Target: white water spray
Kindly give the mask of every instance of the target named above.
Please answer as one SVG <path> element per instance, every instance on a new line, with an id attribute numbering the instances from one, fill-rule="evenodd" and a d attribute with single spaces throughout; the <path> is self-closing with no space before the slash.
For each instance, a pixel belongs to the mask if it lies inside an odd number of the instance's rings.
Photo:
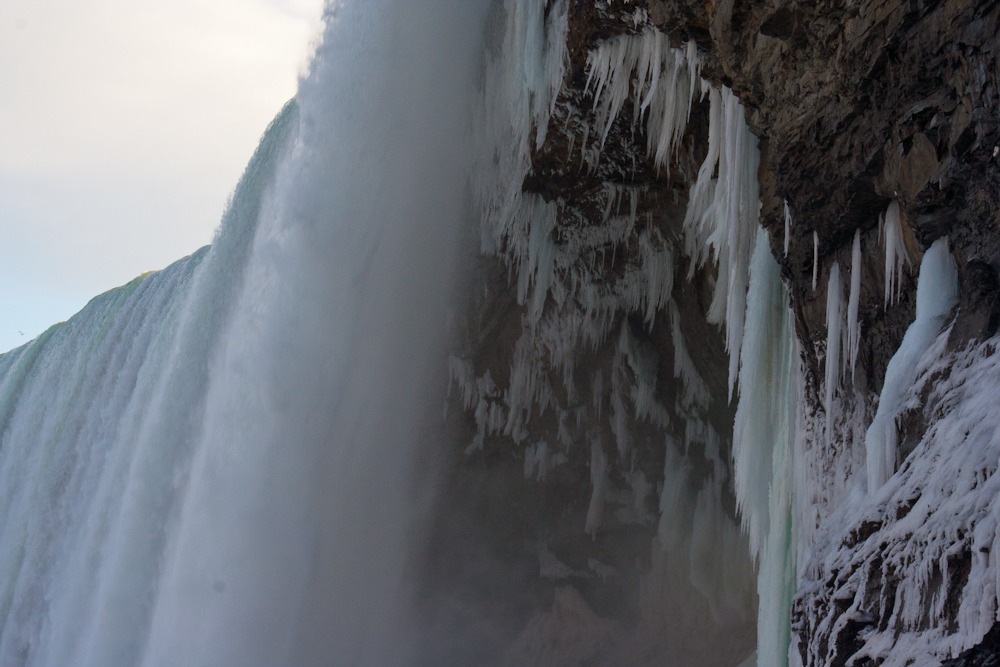
<path id="1" fill-rule="evenodd" d="M 367 0 L 340 3 L 328 12 L 325 38 L 296 99 L 270 130 L 238 189 L 213 247 L 152 277 L 95 299 L 78 317 L 24 348 L 0 357 L 0 628 L 0 665 L 406 665 L 409 629 L 403 578 L 417 496 L 415 481 L 426 407 L 443 363 L 444 310 L 458 228 L 465 206 L 466 134 L 483 3 Z"/>

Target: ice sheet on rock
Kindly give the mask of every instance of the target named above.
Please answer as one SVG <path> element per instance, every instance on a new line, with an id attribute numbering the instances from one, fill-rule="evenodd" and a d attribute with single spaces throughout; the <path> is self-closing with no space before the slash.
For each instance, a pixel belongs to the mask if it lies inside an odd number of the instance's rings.
<path id="1" fill-rule="evenodd" d="M 916 318 L 907 330 L 899 348 L 889 361 L 876 415 L 866 434 L 866 443 L 869 492 L 874 494 L 895 471 L 897 452 L 897 418 L 916 376 L 918 363 L 945 324 L 945 320 L 958 299 L 958 281 L 957 268 L 949 250 L 948 239 L 944 237 L 934 242 L 924 255 L 918 280 Z M 887 214 L 887 231 L 890 225 Z"/>
<path id="2" fill-rule="evenodd" d="M 929 428 L 901 466 L 878 490 L 846 501 L 825 523 L 796 601 L 803 633 L 809 633 L 810 652 L 830 664 L 835 656 L 821 645 L 832 646 L 852 621 L 861 641 L 853 654 L 837 656 L 837 661 L 862 662 L 867 658 L 891 667 L 940 661 L 976 644 L 997 620 L 1000 573 L 1000 477 L 996 463 L 1000 457 L 1000 411 L 996 411 L 996 397 L 1000 391 L 1000 358 L 995 340 L 975 344 L 956 353 L 947 352 L 948 329 L 932 340 L 922 357 L 911 362 L 916 371 L 915 380 L 906 385 L 902 399 L 908 409 L 917 409 Z M 923 262 L 917 290 L 933 274 L 939 281 L 928 310 L 945 313 L 951 268 L 942 241 L 935 253 L 938 271 L 925 274 Z M 879 595 L 891 581 L 893 595 Z"/>

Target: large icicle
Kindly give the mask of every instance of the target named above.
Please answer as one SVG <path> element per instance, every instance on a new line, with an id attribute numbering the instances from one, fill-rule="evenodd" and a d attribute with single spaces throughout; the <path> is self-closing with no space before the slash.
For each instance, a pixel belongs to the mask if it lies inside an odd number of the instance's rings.
<path id="1" fill-rule="evenodd" d="M 916 377 L 918 362 L 939 333 L 958 298 L 958 281 L 957 268 L 949 250 L 948 239 L 944 237 L 934 242 L 926 252 L 921 263 L 917 289 L 916 318 L 907 330 L 900 346 L 889 362 L 875 418 L 868 429 L 865 440 L 867 456 L 868 484 L 869 493 L 875 493 L 895 471 L 897 448 L 897 428 L 896 419 L 902 407 L 907 392 Z M 889 225 L 887 213 L 887 237 Z"/>
<path id="2" fill-rule="evenodd" d="M 828 286 L 826 320 L 828 334 L 826 348 L 825 377 L 826 440 L 828 444 L 832 439 L 834 396 L 839 383 L 841 367 L 840 359 L 841 355 L 842 324 L 843 316 L 843 288 L 840 272 L 839 263 L 835 261 L 831 268 Z"/>
<path id="3" fill-rule="evenodd" d="M 848 322 L 847 339 L 851 377 L 853 382 L 860 340 L 859 307 L 861 280 L 861 243 L 860 228 L 855 232 L 852 251 L 851 284 L 848 308 Z"/>
<path id="4" fill-rule="evenodd" d="M 745 121 L 743 106 L 729 88 L 725 87 L 719 92 L 713 89 L 710 94 L 710 130 L 708 154 L 699 171 L 698 178 L 692 189 L 684 222 L 685 247 L 692 260 L 692 269 L 706 260 L 706 249 L 712 248 L 719 266 L 715 292 L 708 316 L 709 321 L 726 325 L 726 345 L 730 354 L 729 391 L 731 397 L 735 386 L 743 337 L 749 267 L 757 232 L 760 206 L 757 173 L 760 158 L 757 139 L 750 131 Z M 717 166 L 719 179 L 712 179 Z"/>

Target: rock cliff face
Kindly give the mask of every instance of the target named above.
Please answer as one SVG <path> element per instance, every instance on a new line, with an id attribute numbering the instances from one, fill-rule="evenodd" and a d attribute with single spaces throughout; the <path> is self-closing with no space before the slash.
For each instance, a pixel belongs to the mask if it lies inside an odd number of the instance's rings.
<path id="1" fill-rule="evenodd" d="M 744 377 L 732 388 L 733 318 L 716 313 L 720 283 L 739 293 L 748 287 L 716 268 L 720 251 L 692 246 L 688 202 L 710 148 L 711 87 L 736 94 L 758 147 L 759 218 L 788 295 L 801 364 L 794 504 L 796 600 L 774 613 L 792 628 L 790 657 L 806 665 L 934 664 L 978 644 L 996 618 L 995 591 L 971 601 L 968 588 L 991 572 L 994 527 L 982 528 L 993 507 L 976 488 L 991 488 L 996 467 L 989 410 L 981 415 L 983 433 L 948 436 L 974 417 L 958 410 L 994 390 L 989 340 L 1000 325 L 1000 172 L 999 3 L 967 1 L 585 0 L 534 2 L 497 2 L 489 29 L 492 48 L 484 83 L 489 118 L 490 92 L 511 69 L 524 79 L 525 100 L 510 104 L 510 150 L 496 150 L 487 167 L 509 190 L 487 196 L 481 259 L 468 267 L 466 306 L 457 314 L 447 441 L 458 442 L 424 559 L 429 623 L 476 639 L 428 649 L 428 664 L 461 659 L 514 664 L 738 664 L 754 650 L 757 606 L 751 549 L 737 524 L 754 531 L 733 465 L 734 415 L 739 397 L 755 389 Z M 898 471 L 882 489 L 867 488 L 865 431 L 875 414 L 889 364 L 915 315 L 918 268 L 927 247 L 947 236 L 960 279 L 960 300 L 898 419 Z M 857 362 L 826 390 L 831 271 L 859 272 Z M 893 201 L 900 207 L 902 279 L 887 304 L 884 214 Z M 645 82 L 644 55 L 629 55 L 627 44 L 654 44 L 665 35 L 662 71 L 675 67 L 667 94 Z M 922 561 L 924 546 L 937 558 L 911 592 L 898 582 Z M 673 138 L 655 115 L 657 103 L 684 109 Z M 992 634 L 953 664 L 990 664 Z M 535 83 L 527 53 L 537 37 L 540 73 Z M 942 457 L 955 459 L 951 482 L 934 468 Z M 615 94 L 614 63 L 626 70 L 623 94 Z M 532 37 L 531 11 L 541 17 L 545 35 Z M 971 464 L 955 450 L 981 452 Z"/>

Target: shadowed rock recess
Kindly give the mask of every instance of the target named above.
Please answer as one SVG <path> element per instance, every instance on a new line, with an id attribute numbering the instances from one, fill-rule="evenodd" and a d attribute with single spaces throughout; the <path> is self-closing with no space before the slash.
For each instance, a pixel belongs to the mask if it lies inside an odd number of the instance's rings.
<path id="1" fill-rule="evenodd" d="M 1000 584 L 997 415 L 989 404 L 1000 391 L 995 339 L 1000 317 L 1000 78 L 1000 3 L 983 1 L 497 0 L 488 20 L 481 106 L 474 127 L 482 158 L 472 179 L 483 227 L 467 241 L 480 252 L 465 268 L 463 304 L 452 316 L 455 345 L 446 411 L 448 468 L 419 563 L 418 608 L 430 631 L 422 658 L 430 664 L 589 665 L 886 665 L 993 665 Z M 943 293 L 922 347 L 914 347 L 921 320 L 918 276 L 927 299 Z"/>

